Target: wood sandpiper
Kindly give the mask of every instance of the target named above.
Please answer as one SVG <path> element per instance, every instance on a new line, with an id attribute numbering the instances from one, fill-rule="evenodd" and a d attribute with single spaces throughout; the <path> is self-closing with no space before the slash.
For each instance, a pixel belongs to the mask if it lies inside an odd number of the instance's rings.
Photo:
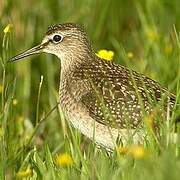
<path id="1" fill-rule="evenodd" d="M 145 126 L 144 118 L 143 117 L 154 112 L 154 104 L 162 102 L 161 108 L 163 112 L 172 111 L 176 100 L 176 96 L 153 80 L 141 74 L 127 68 L 102 59 L 97 56 L 92 48 L 84 29 L 77 24 L 69 23 L 59 24 L 49 27 L 40 45 L 34 47 L 10 59 L 15 61 L 31 55 L 44 52 L 56 55 L 61 61 L 60 86 L 59 95 L 60 93 L 60 104 L 67 118 L 72 124 L 76 128 L 83 134 L 96 142 L 96 143 L 109 149 L 115 148 L 117 141 L 125 142 L 131 134 L 135 143 L 141 141 L 143 136 L 140 130 Z"/>

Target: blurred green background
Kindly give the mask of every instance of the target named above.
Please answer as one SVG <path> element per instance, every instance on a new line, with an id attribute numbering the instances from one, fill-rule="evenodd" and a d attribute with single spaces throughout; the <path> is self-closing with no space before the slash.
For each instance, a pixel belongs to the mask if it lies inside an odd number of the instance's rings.
<path id="1" fill-rule="evenodd" d="M 180 26 L 180 0 L 145 0 L 80 0 L 30 0 L 26 1 L 22 0 L 0 0 L 0 44 L 3 44 L 3 39 L 5 35 L 3 30 L 9 23 L 13 25 L 11 33 L 7 35 L 9 39 L 9 43 L 7 51 L 1 45 L 0 52 L 1 61 L 7 61 L 8 58 L 37 44 L 40 43 L 46 31 L 48 26 L 60 23 L 70 22 L 82 24 L 85 28 L 95 50 L 104 49 L 111 50 L 115 52 L 114 62 L 125 65 L 156 80 L 179 96 L 180 62 L 180 46 L 178 37 Z M 41 54 L 31 57 L 15 63 L 6 64 L 5 89 L 6 87 L 5 100 L 6 102 L 14 87 L 14 94 L 13 98 L 18 101 L 12 105 L 11 111 L 10 122 L 14 123 L 14 129 L 9 128 L 7 131 L 13 130 L 8 137 L 10 142 L 7 143 L 13 144 L 14 152 L 9 150 L 12 156 L 18 151 L 17 144 L 21 144 L 34 127 L 37 114 L 37 103 L 39 83 L 42 74 L 44 78 L 40 99 L 40 108 L 38 118 L 40 119 L 57 103 L 58 95 L 60 67 L 60 60 L 52 55 Z M 63 149 L 64 142 L 64 138 L 67 132 L 60 118 L 60 114 L 56 109 L 48 118 L 46 122 L 42 126 L 36 144 L 38 143 L 40 150 L 45 142 L 49 144 L 50 148 L 55 151 Z M 3 86 L 3 67 L 0 65 L 0 85 Z M 13 137 L 12 143 L 9 139 Z"/>

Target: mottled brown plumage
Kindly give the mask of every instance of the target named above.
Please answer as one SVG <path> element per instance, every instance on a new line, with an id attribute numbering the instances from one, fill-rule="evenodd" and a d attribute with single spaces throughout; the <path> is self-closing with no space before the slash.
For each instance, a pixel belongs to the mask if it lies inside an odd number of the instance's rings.
<path id="1" fill-rule="evenodd" d="M 168 102 L 168 98 L 171 111 L 175 102 L 175 95 L 167 91 L 167 89 L 163 88 L 156 82 L 144 76 L 119 65 L 117 65 L 112 62 L 107 61 L 100 59 L 97 57 L 91 63 L 87 64 L 81 64 L 81 66 L 75 70 L 72 79 L 75 81 L 80 78 L 89 87 L 85 94 L 81 96 L 81 101 L 86 107 L 93 118 L 100 123 L 114 127 L 123 128 L 127 128 L 127 126 L 131 128 L 136 128 L 142 121 L 142 116 L 143 112 L 150 114 L 155 106 L 160 100 L 164 105 L 164 110 L 167 111 Z"/>
<path id="2" fill-rule="evenodd" d="M 38 52 L 45 52 L 54 54 L 61 59 L 60 93 L 60 98 L 61 106 L 67 117 L 75 127 L 88 137 L 95 140 L 99 144 L 111 149 L 115 147 L 115 143 L 119 136 L 122 138 L 127 135 L 127 129 L 135 130 L 139 127 L 143 127 L 143 115 L 152 113 L 155 106 L 159 103 L 161 104 L 161 113 L 173 110 L 176 98 L 174 94 L 170 93 L 167 89 L 162 87 L 156 82 L 147 77 L 125 67 L 105 60 L 97 57 L 92 48 L 85 32 L 79 25 L 70 23 L 51 26 L 48 30 L 45 37 L 40 45 L 13 58 L 12 60 L 17 60 L 28 55 L 34 54 L 34 51 Z M 141 134 L 139 138 L 143 138 Z"/>

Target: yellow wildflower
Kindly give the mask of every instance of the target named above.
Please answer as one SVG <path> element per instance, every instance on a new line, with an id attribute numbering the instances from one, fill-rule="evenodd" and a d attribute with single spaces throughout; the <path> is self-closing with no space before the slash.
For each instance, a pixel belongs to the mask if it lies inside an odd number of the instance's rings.
<path id="1" fill-rule="evenodd" d="M 23 178 L 28 177 L 32 175 L 32 170 L 28 168 L 25 170 L 21 170 L 16 173 L 16 177 L 21 178 Z"/>
<path id="2" fill-rule="evenodd" d="M 126 147 L 119 147 L 117 148 L 117 152 L 118 152 L 123 155 L 130 155 L 134 157 L 136 159 L 142 159 L 145 155 L 145 150 L 143 146 L 139 145 L 132 145 L 134 146 Z"/>
<path id="3" fill-rule="evenodd" d="M 3 87 L 0 83 L 0 95 L 3 91 Z"/>
<path id="4" fill-rule="evenodd" d="M 15 107 L 18 103 L 18 100 L 17 99 L 13 99 L 13 101 L 12 102 Z"/>
<path id="5" fill-rule="evenodd" d="M 171 43 L 167 43 L 164 48 L 165 53 L 168 55 L 172 53 L 173 48 Z"/>
<path id="6" fill-rule="evenodd" d="M 60 154 L 56 157 L 55 162 L 58 166 L 64 167 L 71 166 L 73 164 L 73 160 L 71 156 L 69 154 L 65 153 L 61 154 Z"/>
<path id="7" fill-rule="evenodd" d="M 136 146 L 132 146 L 129 150 L 129 154 L 130 154 L 136 159 L 142 159 L 145 155 L 145 150 L 143 146 L 137 145 Z"/>
<path id="8" fill-rule="evenodd" d="M 122 146 L 118 147 L 117 148 L 117 152 L 118 152 L 123 155 L 127 154 L 128 152 L 128 147 Z"/>
<path id="9" fill-rule="evenodd" d="M 12 24 L 8 24 L 4 29 L 3 31 L 6 35 L 6 33 L 10 33 L 13 26 Z"/>
<path id="10" fill-rule="evenodd" d="M 128 52 L 127 55 L 128 58 L 131 59 L 135 56 L 134 55 L 132 52 Z"/>
<path id="11" fill-rule="evenodd" d="M 103 59 L 110 61 L 113 59 L 114 53 L 113 51 L 110 51 L 102 49 L 103 50 L 99 50 L 96 54 L 97 56 Z"/>

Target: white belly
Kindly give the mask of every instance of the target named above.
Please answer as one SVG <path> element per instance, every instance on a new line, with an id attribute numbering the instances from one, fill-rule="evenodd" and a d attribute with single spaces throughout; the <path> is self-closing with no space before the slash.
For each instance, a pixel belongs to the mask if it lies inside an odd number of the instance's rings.
<path id="1" fill-rule="evenodd" d="M 89 117 L 87 113 L 80 111 L 76 110 L 76 111 L 69 113 L 67 113 L 68 119 L 76 129 L 77 129 L 83 134 L 92 140 L 99 145 L 111 150 L 115 149 L 115 148 L 117 144 L 117 140 L 122 143 L 125 144 L 129 143 L 129 140 L 133 140 L 131 142 L 136 144 L 140 142 L 142 143 L 144 140 L 144 132 L 140 131 L 135 132 L 135 130 L 119 129 L 111 128 L 97 122 L 90 117 Z"/>

